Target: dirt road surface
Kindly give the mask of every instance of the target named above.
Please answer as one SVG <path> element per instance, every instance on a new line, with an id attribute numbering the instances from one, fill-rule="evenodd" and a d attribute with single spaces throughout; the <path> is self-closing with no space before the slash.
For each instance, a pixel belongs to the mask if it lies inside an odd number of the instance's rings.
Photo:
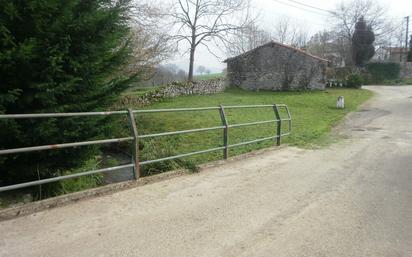
<path id="1" fill-rule="evenodd" d="M 352 114 L 338 130 L 346 139 L 326 148 L 317 150 L 306 150 L 288 147 L 276 150 L 270 150 L 259 155 L 206 170 L 198 174 L 184 176 L 49 210 L 0 223 L 0 256 L 180 256 L 237 256 L 278 256 L 282 257 L 325 256 L 366 256 L 381 257 L 412 256 L 412 86 L 397 87 L 368 87 L 376 92 L 376 96 L 358 112 Z"/>

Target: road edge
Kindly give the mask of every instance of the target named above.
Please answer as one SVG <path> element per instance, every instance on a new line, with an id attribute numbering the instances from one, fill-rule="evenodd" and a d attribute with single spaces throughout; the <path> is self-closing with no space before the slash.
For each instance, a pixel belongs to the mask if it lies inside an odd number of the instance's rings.
<path id="1" fill-rule="evenodd" d="M 81 201 L 97 197 L 99 197 L 134 188 L 183 176 L 192 175 L 195 173 L 182 169 L 161 173 L 156 175 L 140 178 L 139 180 L 133 181 L 120 182 L 82 191 L 71 193 L 50 198 L 34 202 L 31 202 L 20 205 L 7 208 L 0 210 L 0 222 L 24 216 L 54 208 L 61 207 Z M 208 169 L 221 166 L 227 163 L 233 162 L 238 160 L 252 157 L 270 151 L 278 151 L 287 147 L 287 145 L 282 145 L 280 146 L 274 146 L 238 155 L 231 157 L 226 160 L 219 160 L 199 165 L 199 172 L 203 172 Z"/>

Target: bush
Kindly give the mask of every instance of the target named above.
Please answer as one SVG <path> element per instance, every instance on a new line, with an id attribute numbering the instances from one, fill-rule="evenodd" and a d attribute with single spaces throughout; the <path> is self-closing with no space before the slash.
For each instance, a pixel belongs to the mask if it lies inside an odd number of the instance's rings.
<path id="1" fill-rule="evenodd" d="M 400 64 L 398 63 L 369 63 L 366 67 L 367 73 L 368 73 L 367 77 L 367 81 L 365 81 L 367 84 L 380 83 L 384 82 L 386 80 L 394 80 L 399 79 L 400 75 Z"/>
<path id="2" fill-rule="evenodd" d="M 362 86 L 363 80 L 362 76 L 359 74 L 352 74 L 348 75 L 345 82 L 345 86 L 349 88 L 360 88 Z"/>
<path id="3" fill-rule="evenodd" d="M 28 0 L 24 1 L 0 1 L 0 113 L 74 112 L 100 110 L 107 108 L 137 75 L 123 71 L 132 53 L 132 47 L 129 41 L 129 11 L 131 7 L 130 0 L 115 1 L 99 0 L 80 1 L 76 0 L 57 1 L 51 0 Z M 0 148 L 10 148 L 90 140 L 101 138 L 110 134 L 111 118 L 97 117 L 75 117 L 65 118 L 6 120 L 0 121 Z M 0 185 L 12 184 L 36 180 L 39 174 L 44 178 L 53 177 L 61 171 L 76 169 L 98 153 L 98 146 L 89 146 L 23 154 L 8 155 L 0 158 Z M 59 188 L 50 187 L 50 191 L 58 192 Z M 43 188 L 50 186 L 46 183 Z"/>

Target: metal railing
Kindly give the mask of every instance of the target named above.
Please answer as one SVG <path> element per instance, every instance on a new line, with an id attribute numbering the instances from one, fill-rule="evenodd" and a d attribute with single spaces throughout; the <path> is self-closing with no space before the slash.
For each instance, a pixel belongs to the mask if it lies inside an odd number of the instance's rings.
<path id="1" fill-rule="evenodd" d="M 93 116 L 127 115 L 129 124 L 131 129 L 131 136 L 129 137 L 98 140 L 68 143 L 37 146 L 18 148 L 0 150 L 0 155 L 13 154 L 28 152 L 58 149 L 72 147 L 76 147 L 90 145 L 98 145 L 123 142 L 129 141 L 133 142 L 132 162 L 129 164 L 78 173 L 39 180 L 0 187 L 0 192 L 38 185 L 100 173 L 111 172 L 126 168 L 132 168 L 134 179 L 138 179 L 141 175 L 140 170 L 141 166 L 148 164 L 181 158 L 206 153 L 223 150 L 223 158 L 227 160 L 229 149 L 232 148 L 268 140 L 276 139 L 277 145 L 280 145 L 281 137 L 291 134 L 292 124 L 292 120 L 290 112 L 287 105 L 283 104 L 274 104 L 272 105 L 256 105 L 228 106 L 189 108 L 134 110 L 106 112 L 55 113 L 23 114 L 1 114 L 0 119 L 23 119 L 46 118 Z M 139 154 L 139 139 L 202 132 L 213 130 L 223 130 L 223 145 L 219 147 L 197 151 L 151 160 L 140 161 Z M 143 135 L 139 135 L 135 118 L 136 114 L 150 113 L 177 112 L 211 111 L 213 110 L 218 111 L 222 122 L 221 126 L 174 131 Z M 271 123 L 277 123 L 275 136 L 266 137 L 234 144 L 229 144 L 229 128 L 243 127 Z M 262 121 L 234 124 L 229 124 L 226 115 L 225 110 L 232 109 L 242 109 L 245 108 L 269 108 L 273 109 L 275 119 Z M 282 124 L 284 121 L 288 122 L 288 130 L 282 134 Z M 285 109 L 288 118 L 281 118 L 279 109 Z"/>

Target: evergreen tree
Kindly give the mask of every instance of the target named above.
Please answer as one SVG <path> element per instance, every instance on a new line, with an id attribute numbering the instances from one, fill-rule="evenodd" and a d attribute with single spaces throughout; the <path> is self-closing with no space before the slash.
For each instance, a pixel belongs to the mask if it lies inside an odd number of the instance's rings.
<path id="1" fill-rule="evenodd" d="M 412 62 L 412 36 L 410 36 L 409 45 L 409 50 L 407 58 L 407 62 Z"/>
<path id="2" fill-rule="evenodd" d="M 367 25 L 363 17 L 360 17 L 358 21 L 355 26 L 355 30 L 352 39 L 352 57 L 354 62 L 357 67 L 362 67 L 372 58 L 375 53 L 375 49 L 373 43 L 375 40 L 375 36 L 373 31 L 371 27 Z"/>
<path id="3" fill-rule="evenodd" d="M 124 90 L 130 81 L 136 78 L 136 74 L 122 72 L 131 54 L 129 35 L 129 22 L 130 0 L 67 0 L 63 1 L 47 0 L 0 0 L 0 113 L 22 113 L 67 112 L 102 110 L 110 104 L 120 92 Z M 56 118 L 21 120 L 0 120 L 0 148 L 10 148 L 97 139 L 110 131 L 107 118 L 97 117 L 81 117 L 77 118 Z M 42 178 L 53 176 L 61 170 L 80 166 L 98 151 L 96 147 L 79 147 L 33 153 L 26 153 L 0 157 L 0 185 L 3 185 L 37 179 L 37 169 Z"/>

